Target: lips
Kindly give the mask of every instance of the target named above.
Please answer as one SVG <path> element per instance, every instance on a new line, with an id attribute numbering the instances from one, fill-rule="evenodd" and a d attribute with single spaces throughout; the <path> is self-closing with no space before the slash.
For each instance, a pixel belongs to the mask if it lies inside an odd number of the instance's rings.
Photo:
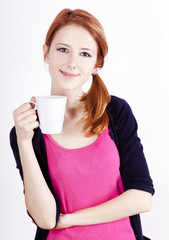
<path id="1" fill-rule="evenodd" d="M 61 73 L 66 77 L 76 77 L 80 75 L 81 74 L 76 74 L 63 71 L 60 70 Z"/>

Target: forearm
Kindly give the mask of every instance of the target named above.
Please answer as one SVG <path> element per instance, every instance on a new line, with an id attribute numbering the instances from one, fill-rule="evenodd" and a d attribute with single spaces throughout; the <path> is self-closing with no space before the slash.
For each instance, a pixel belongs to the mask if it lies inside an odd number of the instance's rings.
<path id="1" fill-rule="evenodd" d="M 47 185 L 40 168 L 38 163 L 33 149 L 32 142 L 30 141 L 31 142 L 27 142 L 23 143 L 23 142 L 18 143 L 19 150 L 20 154 L 21 162 L 23 170 L 24 183 L 25 193 L 25 201 L 26 207 L 31 216 L 33 217 L 37 225 L 45 229 L 50 229 L 54 227 L 55 226 L 56 212 L 56 203 L 54 198 L 50 190 Z"/>
<path id="2" fill-rule="evenodd" d="M 67 220 L 66 224 L 69 225 L 73 226 L 80 225 L 90 225 L 104 223 L 118 220 L 143 212 L 149 211 L 151 207 L 151 194 L 138 190 L 136 190 L 132 189 L 134 190 L 129 190 L 125 192 L 119 196 L 102 204 L 92 207 L 80 210 L 68 215 L 65 219 Z"/>

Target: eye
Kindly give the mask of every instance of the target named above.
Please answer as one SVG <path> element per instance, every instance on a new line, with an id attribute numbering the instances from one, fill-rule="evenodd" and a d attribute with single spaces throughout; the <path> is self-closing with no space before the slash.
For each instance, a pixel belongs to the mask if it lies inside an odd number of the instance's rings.
<path id="1" fill-rule="evenodd" d="M 86 52 L 83 52 L 79 54 L 82 56 L 87 57 L 91 57 L 91 55 L 90 54 Z"/>
<path id="2" fill-rule="evenodd" d="M 57 51 L 65 53 L 68 53 L 69 52 L 67 48 L 58 48 Z"/>

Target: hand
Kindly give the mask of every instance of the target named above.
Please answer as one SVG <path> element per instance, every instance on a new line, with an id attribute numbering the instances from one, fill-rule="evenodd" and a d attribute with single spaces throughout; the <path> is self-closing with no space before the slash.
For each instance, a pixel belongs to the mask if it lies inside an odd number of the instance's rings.
<path id="1" fill-rule="evenodd" d="M 31 141 L 33 137 L 34 133 L 33 129 L 37 128 L 39 126 L 39 122 L 35 120 L 37 119 L 35 108 L 34 110 L 33 105 L 35 104 L 29 103 L 25 103 L 23 104 L 13 112 L 13 114 L 16 130 L 17 138 L 19 141 L 23 141 L 26 140 Z M 36 101 L 35 97 L 33 97 L 32 96 L 31 101 Z"/>
<path id="2" fill-rule="evenodd" d="M 71 222 L 70 219 L 71 214 L 62 214 L 61 212 L 59 219 L 59 220 L 55 228 L 53 229 L 56 230 L 67 228 L 73 226 L 69 223 Z"/>

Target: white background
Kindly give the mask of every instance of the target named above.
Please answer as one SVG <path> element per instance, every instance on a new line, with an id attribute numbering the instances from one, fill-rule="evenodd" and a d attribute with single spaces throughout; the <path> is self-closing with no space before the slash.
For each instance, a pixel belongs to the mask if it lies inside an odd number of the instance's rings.
<path id="1" fill-rule="evenodd" d="M 23 186 L 15 162 L 9 143 L 9 133 L 14 123 L 12 114 L 13 110 L 24 102 L 29 100 L 33 95 L 50 94 L 50 77 L 44 66 L 42 48 L 47 30 L 58 12 L 64 8 L 81 8 L 90 12 L 98 18 L 104 27 L 109 46 L 109 53 L 104 68 L 100 71 L 100 75 L 104 81 L 110 93 L 125 99 L 131 105 L 139 126 L 139 132 L 144 148 L 151 175 L 154 181 L 156 192 L 153 198 L 153 206 L 152 211 L 141 215 L 144 234 L 155 240 L 168 239 L 168 217 L 169 211 L 168 202 L 169 196 L 168 185 L 169 181 L 168 176 L 169 169 L 168 152 L 169 144 L 168 137 L 169 133 L 168 92 L 167 81 L 169 77 L 169 2 L 164 0 L 128 0 L 81 1 L 77 0 L 73 1 L 65 0 L 60 2 L 55 0 L 31 0 L 27 1 L 21 0 L 1 0 L 0 5 L 0 98 L 1 109 L 0 126 L 0 149 L 1 153 L 0 184 L 0 239 L 29 240 L 34 238 L 36 228 L 32 223 L 26 212 L 24 203 Z"/>

